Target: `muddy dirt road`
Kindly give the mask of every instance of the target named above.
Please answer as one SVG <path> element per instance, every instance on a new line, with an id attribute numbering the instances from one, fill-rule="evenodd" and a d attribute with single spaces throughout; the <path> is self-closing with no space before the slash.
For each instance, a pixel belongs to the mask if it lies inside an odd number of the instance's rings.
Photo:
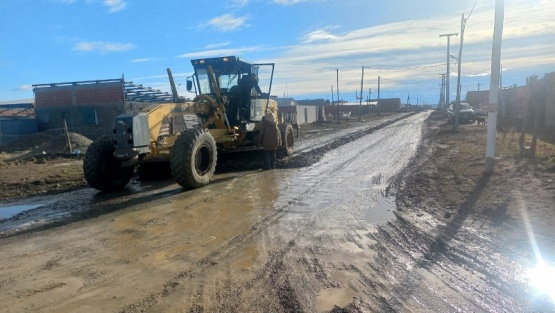
<path id="1" fill-rule="evenodd" d="M 9 235 L 0 240 L 0 301 L 3 312 L 364 312 L 438 312 L 521 311 L 526 305 L 520 292 L 519 265 L 483 248 L 492 245 L 492 234 L 468 228 L 453 234 L 426 210 L 396 213 L 395 197 L 390 194 L 399 176 L 419 150 L 424 136 L 423 129 L 428 114 L 422 112 L 366 134 L 362 130 L 332 150 L 320 155 L 317 162 L 305 167 L 285 168 L 269 171 L 249 170 L 219 174 L 209 186 L 197 190 L 185 191 L 169 181 L 138 184 L 119 194 L 100 194 L 88 188 L 34 200 L 43 202 L 51 220 L 65 221 L 34 231 L 14 231 L 42 221 L 32 217 L 5 222 L 1 225 Z M 323 142 L 315 146 L 302 148 L 299 155 L 322 146 Z M 453 224 L 463 223 L 464 219 L 456 214 Z"/>

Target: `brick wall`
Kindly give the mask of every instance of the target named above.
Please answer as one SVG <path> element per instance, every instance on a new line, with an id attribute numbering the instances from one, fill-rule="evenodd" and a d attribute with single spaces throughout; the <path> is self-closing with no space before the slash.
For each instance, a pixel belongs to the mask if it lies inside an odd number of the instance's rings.
<path id="1" fill-rule="evenodd" d="M 123 88 L 121 82 L 111 82 L 107 83 L 100 83 L 78 84 L 44 86 L 34 87 L 35 99 L 35 107 L 39 108 L 77 105 L 110 105 L 114 103 L 123 103 L 124 99 Z"/>

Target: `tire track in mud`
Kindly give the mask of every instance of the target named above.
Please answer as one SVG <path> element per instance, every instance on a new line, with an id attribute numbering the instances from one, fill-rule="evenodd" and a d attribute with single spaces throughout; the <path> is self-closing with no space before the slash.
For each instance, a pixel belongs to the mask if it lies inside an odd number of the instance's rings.
<path id="1" fill-rule="evenodd" d="M 285 215 L 293 210 L 302 200 L 304 196 L 319 187 L 319 183 L 316 183 L 278 208 L 273 212 L 254 223 L 248 232 L 232 238 L 203 258 L 196 263 L 196 268 L 178 273 L 175 277 L 167 282 L 159 292 L 152 293 L 141 300 L 124 306 L 120 312 L 140 312 L 151 309 L 163 299 L 187 287 L 187 282 L 203 276 L 208 271 L 218 265 L 220 261 L 227 258 Z M 301 303 L 297 298 L 299 294 L 292 286 L 288 278 L 291 274 L 284 265 L 285 257 L 295 245 L 295 240 L 303 235 L 300 229 L 288 242 L 284 249 L 269 252 L 270 257 L 268 262 L 260 269 L 254 278 L 245 284 L 250 290 L 257 289 L 253 286 L 262 287 L 270 295 L 274 292 L 274 297 L 279 300 L 280 307 L 275 309 L 280 312 L 302 312 Z M 282 168 L 290 167 L 294 168 L 313 164 L 320 160 L 323 156 L 327 152 L 411 116 L 410 114 L 367 129 L 347 135 L 310 151 L 278 161 L 278 166 Z M 203 311 L 202 303 L 204 284 L 200 283 L 189 298 L 190 312 L 199 312 Z M 318 261 L 308 261 L 302 258 L 301 263 L 310 264 Z M 263 283 L 270 277 L 274 278 L 270 285 Z M 231 307 L 239 305 L 232 301 L 231 306 L 224 309 L 233 311 Z M 217 196 L 222 197 L 232 190 L 221 192 Z M 317 266 L 313 264 L 311 271 L 316 270 Z M 272 305 L 273 301 L 269 301 L 264 305 Z M 326 286 L 334 283 L 324 281 Z M 299 275 L 298 280 L 303 280 L 303 275 Z M 230 278 L 224 284 L 231 284 Z M 225 296 L 229 299 L 234 297 L 230 295 Z M 186 207 L 195 206 L 195 202 Z M 349 161 L 345 161 L 341 163 L 344 165 Z M 257 299 L 252 299 L 255 304 Z"/>
<path id="2" fill-rule="evenodd" d="M 331 150 L 336 149 L 339 147 L 361 138 L 383 128 L 410 117 L 417 113 L 412 113 L 388 121 L 375 126 L 346 135 L 336 139 L 326 144 L 317 147 L 308 151 L 299 153 L 287 158 L 282 159 L 277 161 L 277 165 L 281 168 L 296 168 L 309 166 L 321 160 L 324 154 Z"/>
<path id="3" fill-rule="evenodd" d="M 420 168 L 428 166 L 433 152 L 426 142 L 430 135 L 426 135 L 418 153 L 420 157 L 413 160 L 411 165 L 398 176 L 393 191 L 404 196 L 397 199 L 399 211 L 395 220 L 381 227 L 375 237 L 380 267 L 376 269 L 392 277 L 397 277 L 398 281 L 391 285 L 391 292 L 396 298 L 373 310 L 380 311 L 390 310 L 393 302 L 395 311 L 416 307 L 424 311 L 448 312 L 458 310 L 473 312 L 480 311 L 497 312 L 518 311 L 522 310 L 522 290 L 526 288 L 511 269 L 515 263 L 495 251 L 499 250 L 496 234 L 490 229 L 481 227 L 486 223 L 475 211 L 476 202 L 488 182 L 489 177 L 483 176 L 454 213 L 450 213 L 446 219 L 436 217 L 432 203 L 421 203 L 411 190 L 411 184 L 405 184 L 406 181 L 421 182 L 419 175 Z M 415 203 L 423 209 L 415 209 Z"/>

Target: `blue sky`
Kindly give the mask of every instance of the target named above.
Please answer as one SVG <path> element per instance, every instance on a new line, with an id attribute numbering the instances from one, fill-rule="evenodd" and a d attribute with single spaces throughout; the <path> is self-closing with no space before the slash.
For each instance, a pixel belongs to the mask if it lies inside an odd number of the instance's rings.
<path id="1" fill-rule="evenodd" d="M 410 103 L 438 103 L 442 73 L 446 72 L 447 39 L 438 35 L 460 32 L 461 14 L 467 17 L 476 1 L 476 7 L 468 19 L 465 32 L 462 68 L 462 92 L 489 89 L 489 79 L 495 0 L 387 0 L 206 0 L 202 1 L 168 0 L 0 0 L 0 101 L 34 98 L 31 84 L 120 78 L 124 74 L 125 80 L 164 91 L 170 91 L 166 68 L 171 68 L 177 84 L 185 85 L 185 78 L 192 74 L 190 59 L 196 58 L 232 55 L 254 62 L 276 62 L 272 94 L 300 99 L 331 98 L 331 87 L 336 88 L 336 69 L 339 69 L 339 89 L 341 99 L 355 102 L 355 91 L 360 90 L 361 68 L 365 65 L 364 96 L 372 89 L 372 98 L 377 96 L 377 77 L 381 77 L 380 98 L 397 97 L 405 102 L 410 93 Z M 525 85 L 527 76 L 540 75 L 555 71 L 555 0 L 505 0 L 505 17 L 502 54 L 503 86 Z M 456 61 L 451 59 L 451 100 L 456 97 Z M 460 37 L 451 37 L 451 54 L 457 56 Z M 180 94 L 190 96 L 180 85 Z"/>

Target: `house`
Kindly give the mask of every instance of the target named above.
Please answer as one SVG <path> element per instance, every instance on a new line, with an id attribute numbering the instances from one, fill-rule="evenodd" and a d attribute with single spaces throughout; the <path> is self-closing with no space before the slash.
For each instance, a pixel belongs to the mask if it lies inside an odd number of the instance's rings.
<path id="1" fill-rule="evenodd" d="M 293 124 L 297 123 L 301 124 L 308 123 L 312 123 L 323 120 L 325 118 L 324 109 L 325 105 L 329 103 L 329 101 L 324 99 L 304 100 L 295 100 L 291 98 L 274 98 L 278 101 L 279 112 L 282 114 L 284 122 Z"/>
<path id="2" fill-rule="evenodd" d="M 463 101 L 469 104 L 473 107 L 478 108 L 483 110 L 487 110 L 487 105 L 489 101 L 489 91 L 468 91 L 466 95 L 466 99 Z"/>
<path id="3" fill-rule="evenodd" d="M 312 123 L 325 120 L 325 107 L 330 101 L 323 99 L 314 99 L 310 100 L 297 100 L 297 115 L 299 124 L 308 123 Z"/>
<path id="4" fill-rule="evenodd" d="M 387 99 L 379 99 L 378 102 L 378 110 L 381 112 L 394 112 L 398 110 L 401 106 L 401 99 L 399 98 L 391 98 Z"/>
<path id="5" fill-rule="evenodd" d="M 535 95 L 532 94 L 529 86 L 518 86 L 514 85 L 500 90 L 500 98 L 498 102 L 498 113 L 501 118 L 505 117 L 528 116 L 529 120 L 533 118 L 533 114 L 527 111 L 530 104 Z M 541 114 L 540 127 L 545 128 L 555 128 L 555 72 L 547 74 L 542 78 L 537 81 L 546 93 L 540 96 L 539 99 L 544 99 L 545 102 L 541 103 Z M 465 101 L 474 107 L 486 109 L 489 102 L 489 90 L 484 91 L 471 91 L 467 92 Z"/>
<path id="6" fill-rule="evenodd" d="M 0 103 L 0 146 L 9 144 L 11 141 L 16 140 L 21 135 L 31 134 L 37 132 L 38 127 L 34 115 L 33 103 L 26 100 L 22 101 L 9 101 Z"/>

